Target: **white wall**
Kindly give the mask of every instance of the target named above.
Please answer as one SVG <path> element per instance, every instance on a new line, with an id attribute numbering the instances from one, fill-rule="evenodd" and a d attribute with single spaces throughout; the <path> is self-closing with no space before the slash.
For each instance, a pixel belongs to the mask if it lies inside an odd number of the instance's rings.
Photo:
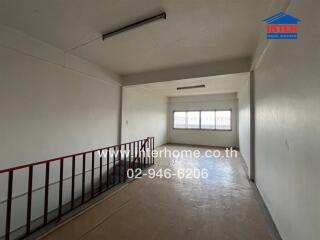
<path id="1" fill-rule="evenodd" d="M 116 144 L 118 140 L 120 101 L 120 86 L 118 77 L 102 68 L 79 58 L 69 55 L 65 55 L 63 51 L 46 44 L 7 27 L 0 25 L 0 137 L 0 169 L 79 152 Z M 13 209 L 12 230 L 24 224 L 26 209 L 26 196 L 23 195 L 13 200 Z M 0 180 L 0 236 L 2 235 L 4 228 L 5 205 L 7 184 L 7 175 L 1 173 Z M 14 175 L 14 197 L 25 193 L 27 189 L 27 171 L 20 171 Z M 43 192 L 39 190 L 33 195 L 33 219 L 42 214 L 43 204 L 42 206 Z M 35 174 L 34 188 L 42 187 L 44 183 L 44 168 L 34 170 Z M 50 187 L 50 211 L 57 206 L 57 184 Z M 58 175 L 58 166 L 53 163 L 50 182 L 56 182 Z M 70 171 L 70 160 L 65 167 L 65 172 Z M 66 184 L 65 191 L 70 193 L 70 185 Z M 63 198 L 65 203 L 69 197 L 69 194 Z M 76 197 L 81 189 L 76 188 Z"/>
<path id="2" fill-rule="evenodd" d="M 129 142 L 134 140 L 141 139 L 152 136 L 155 137 L 155 146 L 158 146 L 167 143 L 167 97 L 158 94 L 154 91 L 152 91 L 142 86 L 133 86 L 131 87 L 123 87 L 122 118 L 122 142 Z"/>
<path id="3" fill-rule="evenodd" d="M 172 97 L 169 98 L 168 116 L 169 126 L 168 133 L 169 131 L 169 142 L 172 143 L 195 144 L 200 145 L 206 145 L 228 147 L 238 147 L 238 124 L 237 120 L 238 112 L 238 101 L 235 93 L 231 93 L 229 94 L 222 94 L 200 95 L 194 96 Z M 173 111 L 182 110 L 214 110 L 217 109 L 232 109 L 232 131 L 222 131 L 191 130 L 173 129 Z"/>
<path id="4" fill-rule="evenodd" d="M 239 132 L 239 146 L 241 154 L 245 162 L 248 169 L 248 175 L 250 175 L 250 90 L 249 79 L 246 83 L 237 94 L 238 98 L 239 108 L 238 106 L 239 112 L 239 117 L 238 115 L 239 121 L 239 128 L 238 126 Z"/>
<path id="5" fill-rule="evenodd" d="M 320 177 L 319 173 L 320 165 L 319 152 L 320 140 L 320 77 L 320 17 L 319 13 L 320 1 L 292 1 L 286 12 L 302 20 L 299 26 L 299 39 L 290 41 L 282 40 L 272 40 L 259 65 L 255 67 L 255 98 L 256 114 L 255 118 L 256 172 L 256 183 L 283 239 L 288 240 L 318 240 L 320 236 L 320 194 L 319 187 Z"/>

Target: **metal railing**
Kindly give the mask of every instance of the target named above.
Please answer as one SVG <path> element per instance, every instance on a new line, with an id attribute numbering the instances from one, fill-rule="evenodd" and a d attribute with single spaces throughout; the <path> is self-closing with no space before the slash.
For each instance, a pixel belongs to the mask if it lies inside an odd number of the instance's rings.
<path id="1" fill-rule="evenodd" d="M 52 159 L 0 170 L 0 176 L 7 174 L 8 181 L 7 188 L 5 226 L 5 232 L 3 237 L 7 240 L 12 239 L 12 231 L 11 227 L 12 219 L 13 186 L 14 176 L 17 170 L 28 170 L 26 195 L 27 197 L 26 208 L 27 208 L 24 228 L 24 233 L 17 237 L 19 239 L 26 237 L 43 227 L 55 221 L 60 221 L 62 216 L 87 202 L 116 185 L 127 181 L 127 169 L 145 168 L 155 163 L 152 154 L 147 154 L 147 152 L 151 153 L 154 149 L 154 137 L 149 137 L 144 139 L 112 146 L 79 153 Z M 41 166 L 45 167 L 44 183 L 43 214 L 36 219 L 41 220 L 41 224 L 35 227 L 32 226 L 32 200 L 34 190 L 33 187 L 35 166 Z M 59 179 L 56 183 L 59 189 L 57 198 L 58 208 L 53 210 L 49 211 L 49 201 L 50 177 L 50 166 L 55 163 L 59 163 L 58 177 Z M 71 161 L 70 179 L 71 183 L 70 201 L 66 203 L 62 198 L 65 197 L 63 192 L 66 179 L 64 177 L 65 173 L 64 166 L 67 161 Z M 75 193 L 75 178 L 81 176 L 81 190 L 77 197 Z M 91 168 L 88 173 L 92 175 L 89 181 L 90 190 L 86 187 L 88 171 L 86 168 L 90 159 Z M 76 167 L 82 164 L 82 172 L 76 174 Z M 52 217 L 50 213 L 54 211 L 57 213 Z M 99 163 L 98 166 L 94 166 L 97 159 Z M 95 170 L 98 170 L 98 176 L 95 176 Z M 104 159 L 107 164 L 102 164 Z"/>

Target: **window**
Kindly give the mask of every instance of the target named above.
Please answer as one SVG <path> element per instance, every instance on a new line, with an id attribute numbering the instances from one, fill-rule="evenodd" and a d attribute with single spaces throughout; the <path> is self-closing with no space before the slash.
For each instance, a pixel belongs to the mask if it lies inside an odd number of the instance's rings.
<path id="1" fill-rule="evenodd" d="M 201 129 L 215 129 L 215 111 L 201 111 Z"/>
<path id="2" fill-rule="evenodd" d="M 192 129 L 215 130 L 232 130 L 231 125 L 231 110 L 214 110 L 210 111 L 173 111 L 173 123 L 174 129 Z"/>
<path id="3" fill-rule="evenodd" d="M 216 129 L 219 130 L 231 130 L 231 112 L 230 110 L 224 111 L 226 110 L 218 110 L 220 111 L 216 111 Z"/>
<path id="4" fill-rule="evenodd" d="M 174 112 L 174 128 L 186 128 L 186 112 Z"/>
<path id="5" fill-rule="evenodd" d="M 200 112 L 198 111 L 188 111 L 187 114 L 187 128 L 191 129 L 195 129 L 199 128 L 200 120 Z"/>

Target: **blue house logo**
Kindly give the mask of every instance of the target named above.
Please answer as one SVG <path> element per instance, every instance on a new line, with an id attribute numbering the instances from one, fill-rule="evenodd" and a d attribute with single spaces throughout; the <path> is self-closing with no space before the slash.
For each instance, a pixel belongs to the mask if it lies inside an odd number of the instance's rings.
<path id="1" fill-rule="evenodd" d="M 301 20 L 298 19 L 283 12 L 280 12 L 268 18 L 263 20 L 267 25 L 266 26 L 266 38 L 269 39 L 297 39 L 298 37 L 298 24 Z"/>

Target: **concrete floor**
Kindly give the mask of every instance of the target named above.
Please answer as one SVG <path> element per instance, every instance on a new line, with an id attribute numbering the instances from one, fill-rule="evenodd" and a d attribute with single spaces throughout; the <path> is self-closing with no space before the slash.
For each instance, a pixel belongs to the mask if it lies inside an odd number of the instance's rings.
<path id="1" fill-rule="evenodd" d="M 208 179 L 179 179 L 175 176 L 170 179 L 158 178 L 151 179 L 146 176 L 140 179 L 124 185 L 118 190 L 71 220 L 64 223 L 40 238 L 43 239 L 83 239 L 87 240 L 94 239 L 152 239 L 156 240 L 171 239 L 214 239 L 225 240 L 229 239 L 260 240 L 275 239 L 267 215 L 261 206 L 261 200 L 254 185 L 248 180 L 242 165 L 241 156 L 237 158 L 183 158 L 179 159 L 157 158 L 154 167 L 155 171 L 161 168 L 169 168 L 175 171 L 182 168 L 207 168 L 209 175 Z M 180 150 L 187 149 L 200 149 L 203 153 L 207 148 L 199 148 L 182 146 L 166 145 L 167 148 Z"/>

